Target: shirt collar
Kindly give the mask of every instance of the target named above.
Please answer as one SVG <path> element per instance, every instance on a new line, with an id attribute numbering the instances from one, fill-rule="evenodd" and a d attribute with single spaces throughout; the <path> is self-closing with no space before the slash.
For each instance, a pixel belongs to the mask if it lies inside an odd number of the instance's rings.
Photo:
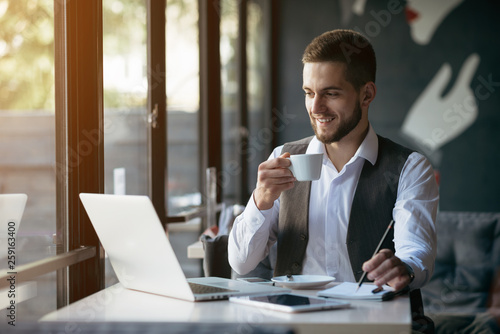
<path id="1" fill-rule="evenodd" d="M 378 155 L 378 138 L 370 123 L 369 123 L 369 130 L 365 138 L 351 160 L 351 161 L 355 161 L 358 157 L 363 158 L 367 160 L 373 165 L 376 163 Z M 313 137 L 308 147 L 306 152 L 307 154 L 318 153 L 325 153 L 325 158 L 328 159 L 326 153 L 324 144 L 319 141 L 316 137 Z"/>
<path id="2" fill-rule="evenodd" d="M 363 158 L 369 161 L 373 165 L 376 163 L 378 155 L 378 138 L 370 123 L 369 130 L 365 138 L 356 152 L 354 156 L 358 156 Z"/>

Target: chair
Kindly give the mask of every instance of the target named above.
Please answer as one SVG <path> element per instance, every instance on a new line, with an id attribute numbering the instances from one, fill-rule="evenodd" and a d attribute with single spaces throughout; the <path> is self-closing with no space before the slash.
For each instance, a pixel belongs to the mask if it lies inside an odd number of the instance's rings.
<path id="1" fill-rule="evenodd" d="M 496 293 L 500 294 L 500 242 L 500 213 L 460 212 L 439 212 L 436 226 L 438 245 L 434 273 L 430 281 L 422 290 L 424 304 L 430 316 L 434 320 L 437 333 L 500 333 L 498 321 L 488 312 L 488 308 L 494 306 L 500 309 L 500 305 L 492 305 L 492 293 L 495 289 Z M 498 296 L 496 303 L 500 302 Z"/>

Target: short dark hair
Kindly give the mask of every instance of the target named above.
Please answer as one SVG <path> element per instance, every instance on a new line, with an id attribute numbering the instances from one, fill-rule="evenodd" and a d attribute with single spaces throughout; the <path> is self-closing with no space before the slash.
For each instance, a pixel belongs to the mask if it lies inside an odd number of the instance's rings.
<path id="1" fill-rule="evenodd" d="M 325 62 L 340 62 L 346 64 L 346 80 L 352 84 L 357 91 L 362 85 L 370 81 L 375 82 L 376 72 L 376 58 L 374 50 L 371 44 L 364 36 L 357 32 L 352 30 L 336 29 L 338 30 L 328 31 L 313 39 L 311 43 L 305 49 L 302 59 L 302 63 Z"/>

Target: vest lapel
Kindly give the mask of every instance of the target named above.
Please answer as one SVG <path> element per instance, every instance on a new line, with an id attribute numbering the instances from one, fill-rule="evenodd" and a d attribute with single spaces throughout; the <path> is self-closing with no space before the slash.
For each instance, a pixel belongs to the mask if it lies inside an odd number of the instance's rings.
<path id="1" fill-rule="evenodd" d="M 301 273 L 302 269 L 302 264 L 305 254 L 309 237 L 308 230 L 309 201 L 311 186 L 311 181 L 305 182 L 295 182 L 294 188 L 288 190 L 282 193 L 280 197 L 279 228 L 277 251 L 277 261 L 275 269 L 275 276 L 289 275 L 297 275 Z M 282 151 L 292 154 L 301 154 L 305 153 L 310 142 L 313 137 L 309 137 L 296 142 L 285 144 Z"/>
<path id="2" fill-rule="evenodd" d="M 373 166 L 369 161 L 365 161 L 354 197 L 351 210 L 346 240 L 349 257 L 355 279 L 358 281 L 363 272 L 361 267 L 364 262 L 370 259 L 384 232 L 392 217 L 392 210 L 396 198 L 396 194 L 391 192 L 384 179 L 382 173 L 377 173 L 377 165 Z M 393 229 L 391 229 L 387 238 L 381 249 L 388 248 L 394 251 L 393 236 Z"/>
<path id="3" fill-rule="evenodd" d="M 277 276 L 286 275 L 297 275 L 301 273 L 302 269 L 302 264 L 305 254 L 309 237 L 308 231 L 309 199 L 311 187 L 311 181 L 305 182 L 296 182 L 294 188 L 286 191 L 281 194 L 280 205 L 280 214 L 277 253 L 278 260 L 276 265 L 275 272 Z"/>
<path id="4" fill-rule="evenodd" d="M 398 184 L 401 171 L 409 155 L 412 151 L 378 135 L 378 155 L 376 163 L 372 165 L 369 161 L 365 161 L 355 193 L 352 204 L 346 240 L 349 257 L 355 280 L 359 280 L 362 274 L 362 264 L 370 259 L 384 232 L 392 218 L 392 214 L 397 197 Z M 391 230 L 381 249 L 387 248 L 394 252 L 394 229 Z"/>

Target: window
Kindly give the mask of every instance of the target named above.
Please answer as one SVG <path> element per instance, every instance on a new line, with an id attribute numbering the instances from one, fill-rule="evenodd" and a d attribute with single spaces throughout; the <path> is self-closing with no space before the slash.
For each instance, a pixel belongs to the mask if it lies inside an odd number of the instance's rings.
<path id="1" fill-rule="evenodd" d="M 222 107 L 222 127 L 224 130 L 222 134 L 223 146 L 223 172 L 224 178 L 221 178 L 223 189 L 224 201 L 229 204 L 238 202 L 242 193 L 240 174 L 243 165 L 240 158 L 243 152 L 242 145 L 242 140 L 248 136 L 248 130 L 245 126 L 240 124 L 242 120 L 239 111 L 240 74 L 239 63 L 240 56 L 238 46 L 239 29 L 238 24 L 239 10 L 238 1 L 230 0 L 221 0 L 220 44 L 221 69 Z"/>
<path id="2" fill-rule="evenodd" d="M 258 165 L 268 158 L 274 137 L 271 125 L 272 88 L 270 84 L 271 78 L 271 2 L 258 0 L 235 1 L 231 0 L 221 0 L 221 37 L 220 46 L 221 54 L 223 129 L 223 153 L 224 179 L 222 177 L 224 201 L 231 203 L 246 204 L 251 193 L 256 183 Z"/>
<path id="3" fill-rule="evenodd" d="M 148 150 L 147 146 L 148 136 L 147 130 L 148 126 L 147 111 L 148 87 L 146 4 L 144 0 L 103 0 L 103 71 L 104 93 L 104 136 L 105 158 L 105 193 L 148 195 Z"/>
<path id="4" fill-rule="evenodd" d="M 170 215 L 201 204 L 200 176 L 199 127 L 199 58 L 198 35 L 198 0 L 168 0 L 166 11 L 166 69 L 167 101 L 168 183 L 168 211 Z"/>
<path id="5" fill-rule="evenodd" d="M 247 76 L 248 84 L 247 88 L 248 100 L 248 133 L 249 137 L 246 157 L 248 166 L 248 176 L 241 182 L 246 182 L 244 197 L 248 198 L 257 181 L 257 174 L 258 166 L 261 162 L 266 160 L 271 152 L 274 135 L 271 123 L 271 115 L 270 111 L 272 106 L 271 97 L 271 55 L 270 2 L 265 0 L 252 0 L 248 1 L 247 18 L 247 41 L 246 45 L 247 59 Z"/>
<path id="6" fill-rule="evenodd" d="M 0 194 L 25 193 L 28 197 L 21 223 L 16 227 L 15 252 L 16 267 L 57 254 L 53 236 L 56 232 L 56 189 L 54 87 L 54 19 L 53 0 L 26 1 L 0 0 L 0 7 L 0 190 Z M 35 320 L 42 315 L 56 309 L 56 274 L 54 272 L 17 285 L 19 295 L 26 295 L 17 301 L 19 317 L 26 321 Z M 3 275 L 7 268 L 7 236 L 0 236 L 0 266 Z M 10 301 L 6 293 L 1 293 L 0 302 L 4 316 L 6 307 Z"/>

